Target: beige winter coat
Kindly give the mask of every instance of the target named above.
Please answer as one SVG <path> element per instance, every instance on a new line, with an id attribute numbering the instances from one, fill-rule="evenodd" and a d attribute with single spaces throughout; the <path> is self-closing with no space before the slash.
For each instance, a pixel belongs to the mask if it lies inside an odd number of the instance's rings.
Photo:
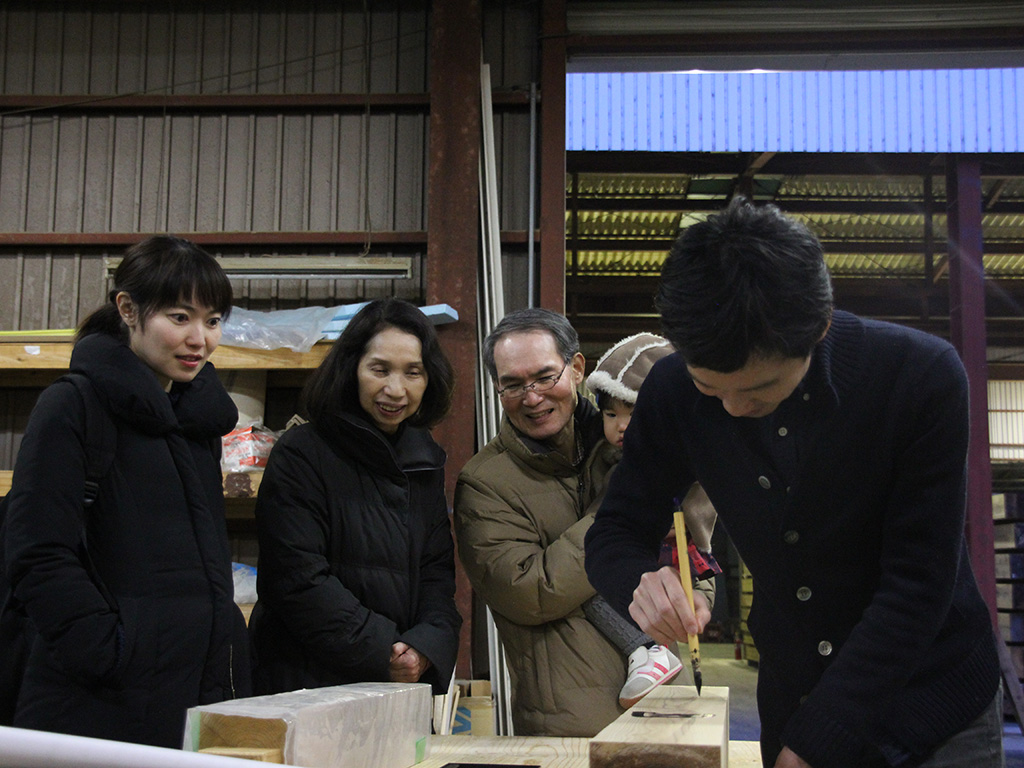
<path id="1" fill-rule="evenodd" d="M 584 470 L 578 473 L 562 455 L 545 451 L 541 445 L 520 436 L 505 417 L 498 435 L 464 466 L 455 490 L 454 519 L 459 555 L 474 589 L 491 609 L 508 660 L 512 687 L 512 715 L 516 735 L 592 736 L 623 712 L 616 699 L 625 679 L 626 661 L 622 653 L 585 618 L 581 604 L 595 594 L 584 572 L 584 537 L 594 517 L 584 513 L 593 497 L 592 478 L 605 472 Z M 576 429 L 583 429 L 592 447 L 600 440 L 600 416 L 588 401 L 582 399 L 576 411 Z M 590 461 L 604 454 L 598 449 Z"/>

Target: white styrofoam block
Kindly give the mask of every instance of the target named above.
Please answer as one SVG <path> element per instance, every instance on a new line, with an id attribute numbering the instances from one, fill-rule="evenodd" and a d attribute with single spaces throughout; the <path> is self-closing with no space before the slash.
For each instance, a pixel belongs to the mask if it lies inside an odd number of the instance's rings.
<path id="1" fill-rule="evenodd" d="M 319 768 L 406 768 L 417 761 L 417 749 L 430 733 L 431 686 L 419 683 L 361 683 L 290 692 L 223 702 L 189 709 L 186 722 L 184 748 L 191 751 L 216 746 L 282 747 L 285 764 Z M 240 743 L 208 743 L 211 726 L 221 734 L 230 733 L 228 740 Z"/>

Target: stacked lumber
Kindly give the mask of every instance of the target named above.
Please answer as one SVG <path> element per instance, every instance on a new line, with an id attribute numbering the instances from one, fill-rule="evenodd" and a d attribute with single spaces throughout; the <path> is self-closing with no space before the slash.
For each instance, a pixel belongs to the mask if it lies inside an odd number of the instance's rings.
<path id="1" fill-rule="evenodd" d="M 188 710 L 184 743 L 185 750 L 236 756 L 247 750 L 251 759 L 317 768 L 406 768 L 422 758 L 426 738 L 430 732 L 431 706 L 431 686 L 419 683 L 363 683 L 297 691 L 199 706 Z"/>

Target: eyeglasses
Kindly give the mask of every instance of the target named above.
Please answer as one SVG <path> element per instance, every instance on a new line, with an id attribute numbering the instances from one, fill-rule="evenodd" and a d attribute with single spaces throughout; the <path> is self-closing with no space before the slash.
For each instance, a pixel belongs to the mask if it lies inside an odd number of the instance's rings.
<path id="1" fill-rule="evenodd" d="M 522 399 L 530 391 L 543 392 L 552 389 L 559 380 L 568 365 L 568 360 L 558 374 L 550 375 L 538 378 L 529 384 L 513 385 L 497 390 L 498 396 L 511 400 L 515 400 Z"/>

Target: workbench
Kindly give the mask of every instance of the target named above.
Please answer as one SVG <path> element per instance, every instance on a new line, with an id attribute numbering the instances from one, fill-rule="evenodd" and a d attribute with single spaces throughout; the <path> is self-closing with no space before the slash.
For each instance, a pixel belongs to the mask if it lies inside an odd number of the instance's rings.
<path id="1" fill-rule="evenodd" d="M 426 760 L 416 764 L 415 768 L 442 768 L 450 763 L 487 763 L 507 765 L 528 765 L 543 768 L 589 768 L 589 738 L 529 737 L 488 737 L 455 735 L 451 736 L 430 736 L 427 741 Z M 762 764 L 758 742 L 749 741 L 730 741 L 728 768 L 761 768 Z"/>

